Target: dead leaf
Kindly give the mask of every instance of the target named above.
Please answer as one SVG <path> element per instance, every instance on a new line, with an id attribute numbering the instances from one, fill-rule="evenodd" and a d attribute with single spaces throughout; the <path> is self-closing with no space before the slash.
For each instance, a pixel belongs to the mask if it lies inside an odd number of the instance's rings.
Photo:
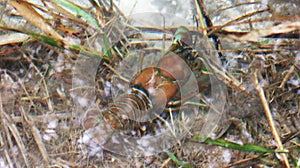
<path id="1" fill-rule="evenodd" d="M 54 30 L 45 20 L 32 6 L 32 5 L 28 3 L 25 1 L 19 0 L 17 1 L 13 0 L 9 1 L 9 2 L 23 17 L 34 25 L 39 28 L 48 35 L 58 40 L 58 41 L 62 41 L 63 39 L 63 37 Z"/>

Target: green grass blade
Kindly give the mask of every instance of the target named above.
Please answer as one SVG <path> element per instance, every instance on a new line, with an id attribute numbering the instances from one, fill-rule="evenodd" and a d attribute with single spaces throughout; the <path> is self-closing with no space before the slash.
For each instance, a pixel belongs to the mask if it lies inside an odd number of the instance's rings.
<path id="1" fill-rule="evenodd" d="M 208 144 L 220 146 L 225 148 L 234 149 L 242 151 L 252 152 L 265 153 L 272 153 L 279 152 L 274 150 L 269 149 L 256 145 L 250 144 L 246 144 L 242 145 L 228 141 L 221 139 L 216 139 L 214 140 L 210 138 L 204 138 L 197 135 L 192 138 L 195 140 L 200 141 L 205 143 Z M 285 151 L 280 151 L 283 152 Z"/>
<path id="2" fill-rule="evenodd" d="M 62 41 L 60 41 L 57 39 L 53 38 L 49 36 L 37 34 L 38 33 L 29 32 L 25 32 L 25 34 L 27 34 L 44 42 L 45 43 L 55 47 L 62 47 L 62 43 L 63 45 Z"/>
<path id="3" fill-rule="evenodd" d="M 73 13 L 77 16 L 79 16 L 87 21 L 88 24 L 96 28 L 101 31 L 103 31 L 102 30 L 96 19 L 93 16 L 86 12 L 82 9 L 74 4 L 66 0 L 50 0 L 53 2 L 57 4 L 63 8 Z"/>
<path id="4" fill-rule="evenodd" d="M 191 165 L 186 163 L 179 160 L 178 159 L 174 154 L 170 152 L 166 152 L 171 159 L 178 165 L 185 168 L 192 168 L 192 166 Z"/>
<path id="5" fill-rule="evenodd" d="M 11 31 L 15 32 L 22 33 L 29 35 L 36 39 L 40 40 L 45 43 L 51 46 L 60 48 L 67 49 L 77 52 L 79 52 L 86 56 L 91 57 L 102 59 L 104 54 L 97 51 L 94 51 L 86 48 L 82 46 L 77 44 L 73 44 L 67 43 L 66 42 L 59 39 L 56 39 L 52 37 L 45 35 L 39 34 L 32 32 L 24 31 L 16 29 L 4 27 L 0 26 L 0 29 Z"/>
<path id="6" fill-rule="evenodd" d="M 50 0 L 53 2 L 57 4 L 63 8 L 73 13 L 75 14 L 73 15 L 79 16 L 85 20 L 86 20 L 88 24 L 96 28 L 100 31 L 102 32 L 102 30 L 96 19 L 91 15 L 79 7 L 72 3 L 66 0 Z M 103 51 L 104 55 L 108 57 L 110 60 L 112 57 L 112 55 L 110 45 L 107 38 L 105 34 L 103 36 Z"/>
<path id="7" fill-rule="evenodd" d="M 49 36 L 37 34 L 32 32 L 26 32 L 25 34 L 31 35 L 31 36 L 40 40 L 47 44 L 48 44 L 55 47 L 63 48 L 67 48 L 74 51 L 79 52 L 85 55 L 85 56 L 92 57 L 97 57 L 102 58 L 101 53 L 88 50 L 82 46 L 77 44 L 64 44 L 63 42 L 53 38 Z"/>
<path id="8" fill-rule="evenodd" d="M 112 55 L 110 46 L 107 38 L 105 34 L 103 36 L 103 43 L 104 47 L 103 45 L 103 51 L 104 55 L 108 57 L 110 59 L 112 59 Z"/>

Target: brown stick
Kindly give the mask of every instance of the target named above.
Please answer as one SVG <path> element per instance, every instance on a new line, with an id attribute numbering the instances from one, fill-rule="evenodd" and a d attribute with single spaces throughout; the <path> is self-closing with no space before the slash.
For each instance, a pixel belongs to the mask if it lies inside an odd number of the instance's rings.
<path id="1" fill-rule="evenodd" d="M 277 145 L 277 147 L 279 150 L 283 150 L 283 146 L 279 135 L 276 129 L 274 121 L 270 110 L 268 102 L 266 99 L 265 94 L 263 88 L 259 85 L 257 75 L 257 69 L 254 74 L 254 85 L 258 93 L 262 103 L 265 113 L 267 119 L 271 129 L 271 131 Z M 286 168 L 290 168 L 290 166 L 287 157 L 285 153 L 281 153 L 280 155 L 283 159 L 282 161 Z"/>

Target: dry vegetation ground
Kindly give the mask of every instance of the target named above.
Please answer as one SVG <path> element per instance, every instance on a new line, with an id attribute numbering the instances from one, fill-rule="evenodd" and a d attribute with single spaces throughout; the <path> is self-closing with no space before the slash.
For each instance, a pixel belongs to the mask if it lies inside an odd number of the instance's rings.
<path id="1" fill-rule="evenodd" d="M 47 20 L 41 15 L 33 14 L 29 17 L 39 18 L 38 22 L 30 20 L 22 11 L 28 12 L 32 5 L 24 1 L 11 1 L 1 2 L 0 18 L 1 22 L 0 33 L 1 38 L 0 55 L 0 167 L 179 167 L 165 152 L 151 157 L 133 158 L 128 158 L 105 151 L 101 156 L 91 156 L 84 152 L 86 148 L 78 143 L 84 129 L 73 112 L 74 103 L 72 97 L 72 70 L 78 58 L 78 51 L 60 42 L 77 42 L 88 48 L 98 29 L 65 11 L 52 1 L 52 6 L 43 6 L 42 11 L 53 17 Z M 262 154 L 229 149 L 184 139 L 170 150 L 178 159 L 195 167 L 252 167 L 299 167 L 300 163 L 300 53 L 300 16 L 290 14 L 281 16 L 270 8 L 264 11 L 270 14 L 268 18 L 263 18 L 259 20 L 248 20 L 248 15 L 242 16 L 226 25 L 215 27 L 208 25 L 207 31 L 213 36 L 221 41 L 219 51 L 227 62 L 227 71 L 222 73 L 223 81 L 228 88 L 227 101 L 224 118 L 219 126 L 222 133 L 222 138 L 243 144 L 250 143 L 270 149 L 284 149 L 289 151 L 285 154 L 266 153 Z M 92 15 L 96 17 L 100 27 L 111 26 L 115 15 L 121 15 L 120 11 L 109 3 L 102 2 L 95 4 L 95 10 L 91 10 Z M 229 32 L 222 29 L 230 25 L 250 25 L 254 23 L 263 24 L 269 21 L 274 25 L 266 29 L 243 32 Z M 33 36 L 30 32 L 41 34 L 45 33 L 54 39 L 55 43 L 46 42 L 38 36 Z M 56 31 L 40 30 L 38 24 L 47 24 Z M 226 48 L 226 43 L 236 43 L 235 47 Z M 16 31 L 20 31 L 30 36 L 24 38 Z M 196 3 L 196 7 L 203 10 L 204 4 Z M 101 77 L 106 79 L 112 71 Z M 99 95 L 104 92 L 99 86 Z M 197 18 L 201 21 L 199 9 Z M 39 20 L 43 18 L 45 23 Z"/>

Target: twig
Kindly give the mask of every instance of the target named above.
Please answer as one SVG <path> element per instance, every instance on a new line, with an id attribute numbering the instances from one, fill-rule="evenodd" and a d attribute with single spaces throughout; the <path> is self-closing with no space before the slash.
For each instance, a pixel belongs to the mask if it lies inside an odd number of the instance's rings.
<path id="1" fill-rule="evenodd" d="M 227 7 L 216 10 L 213 14 L 214 15 L 220 14 L 222 11 L 228 10 L 234 8 L 236 8 L 240 6 L 246 5 L 261 4 L 263 3 L 261 2 L 257 2 L 259 1 L 255 2 L 249 2 L 239 3 L 235 4 L 232 6 Z"/>
<path id="2" fill-rule="evenodd" d="M 239 21 L 254 15 L 268 11 L 268 9 L 263 9 L 261 10 L 260 10 L 248 13 L 239 17 L 228 22 L 222 25 L 223 26 L 216 27 L 216 29 L 214 29 L 210 32 L 208 33 L 208 37 L 209 36 L 217 32 L 223 28 L 227 26 L 231 25 L 235 22 Z"/>
<path id="3" fill-rule="evenodd" d="M 42 142 L 41 137 L 39 133 L 39 131 L 34 125 L 32 121 L 33 121 L 30 117 L 24 110 L 23 107 L 20 107 L 20 111 L 25 120 L 29 125 L 31 129 L 32 133 L 39 148 L 41 152 L 42 156 L 46 163 L 47 165 L 49 162 L 49 158 L 47 154 L 46 149 L 43 143 Z M 16 142 L 19 147 L 25 162 L 26 166 L 29 167 L 29 162 L 26 156 L 26 154 L 29 152 L 25 151 L 25 147 L 22 141 L 19 133 L 17 129 L 16 127 L 15 129 L 15 124 L 13 124 L 14 120 L 14 119 L 2 111 L 2 104 L 0 104 L 1 112 L 1 113 L 4 118 L 8 123 L 7 125 L 9 129 L 12 133 L 15 138 Z M 13 75 L 20 85 L 28 97 L 32 105 L 34 105 L 34 104 L 22 81 L 13 74 Z M 44 78 L 41 73 L 39 73 L 43 79 L 44 83 Z M 0 101 L 1 99 L 1 91 L 0 93 Z M 37 69 L 38 72 L 41 72 L 38 69 Z M 45 88 L 46 87 L 47 87 L 45 82 Z M 28 59 L 30 58 L 26 57 L 24 57 Z M 36 65 L 32 65 L 36 68 L 38 68 L 34 66 Z M 21 121 L 22 123 L 22 119 L 20 118 Z"/>
<path id="4" fill-rule="evenodd" d="M 225 73 L 218 69 L 224 69 L 217 64 L 219 63 L 215 63 L 213 64 L 218 66 L 217 67 L 210 65 L 210 67 L 214 73 L 221 76 L 225 79 L 225 83 L 228 85 L 233 85 L 240 89 L 240 90 L 249 94 L 249 91 L 241 85 L 243 84 L 239 82 L 231 75 L 231 74 L 226 71 Z M 206 28 L 205 22 L 203 17 L 204 17 L 202 12 L 201 9 L 200 5 L 201 3 L 197 0 L 195 0 L 195 2 L 197 9 L 197 13 L 200 20 L 201 26 L 200 28 L 203 30 L 203 34 L 205 37 L 207 42 L 208 41 L 210 41 L 206 38 L 209 36 L 205 36 L 207 34 Z M 221 80 L 223 79 L 218 79 Z M 211 34 L 210 32 L 209 34 Z M 211 61 L 213 61 L 212 59 Z"/>
<path id="5" fill-rule="evenodd" d="M 20 111 L 22 114 L 25 120 L 28 124 L 31 129 L 31 131 L 33 135 L 35 141 L 39 149 L 46 164 L 47 166 L 49 163 L 49 157 L 45 146 L 43 142 L 41 137 L 40 132 L 36 127 L 32 119 L 31 119 L 29 115 L 27 115 L 23 108 L 24 107 L 20 107 Z"/>
<path id="6" fill-rule="evenodd" d="M 168 158 L 168 159 L 164 161 L 162 165 L 160 166 L 161 168 L 165 167 L 169 167 L 167 165 L 171 160 L 171 158 Z"/>
<path id="7" fill-rule="evenodd" d="M 261 157 L 263 155 L 259 155 L 257 156 L 256 156 L 240 160 L 230 164 L 223 167 L 221 168 L 230 168 L 236 166 L 238 166 L 244 163 L 250 162 Z"/>
<path id="8" fill-rule="evenodd" d="M 4 125 L 4 129 L 6 137 L 5 136 L 7 143 L 6 141 L 6 146 L 8 146 L 8 150 L 9 151 L 5 150 L 7 154 L 8 154 L 6 158 L 7 158 L 7 161 L 11 163 L 12 166 L 13 164 L 13 163 L 17 166 L 21 167 L 20 166 L 18 161 L 17 163 L 17 160 L 15 152 L 11 152 L 13 151 L 13 145 L 14 147 L 12 140 L 11 135 L 7 127 L 5 126 Z M 5 123 L 4 120 L 3 118 L 2 122 L 3 122 L 4 123 Z"/>
<path id="9" fill-rule="evenodd" d="M 300 30 L 300 21 L 296 21 L 292 22 L 286 22 L 270 28 L 254 30 L 251 31 L 242 36 L 228 35 L 228 39 L 229 38 L 239 41 L 247 41 L 256 42 L 258 41 L 260 37 L 267 37 L 273 35 L 284 34 L 295 31 Z"/>
<path id="10" fill-rule="evenodd" d="M 205 7 L 203 0 L 196 0 L 196 4 L 197 12 L 200 18 L 200 15 L 203 16 L 200 19 L 202 23 L 203 22 L 205 21 L 206 25 L 201 28 L 214 27 L 213 23 L 208 14 Z M 211 37 L 214 44 L 214 46 L 216 49 L 220 58 L 223 60 L 221 61 L 226 61 L 223 56 L 222 52 L 218 52 L 221 51 L 221 44 L 219 38 L 214 34 L 209 37 Z"/>
<path id="11" fill-rule="evenodd" d="M 36 116 L 28 115 L 32 120 L 34 122 L 43 122 L 43 119 L 48 118 L 46 117 L 51 118 L 55 118 L 59 120 L 68 119 L 72 118 L 73 116 L 73 114 L 71 113 L 53 113 L 53 114 L 37 115 Z M 24 121 L 24 118 L 20 116 L 13 116 L 12 119 L 12 121 L 16 123 L 20 123 Z"/>
<path id="12" fill-rule="evenodd" d="M 53 161 L 53 162 L 57 164 L 57 166 L 65 167 L 69 166 L 72 167 L 78 167 L 78 165 L 77 164 L 63 159 L 59 157 L 57 159 Z M 66 165 L 68 166 L 64 166 L 65 165 Z"/>
<path id="13" fill-rule="evenodd" d="M 46 95 L 47 98 L 49 98 L 50 97 L 47 84 L 46 83 L 45 79 L 41 72 L 40 71 L 36 66 L 31 60 L 32 59 L 29 59 L 25 53 L 21 52 L 23 57 L 33 68 L 38 74 L 39 75 L 44 86 L 45 91 Z M 47 102 L 48 107 L 51 112 L 53 111 L 53 107 L 51 101 L 51 99 L 47 99 Z"/>
<path id="14" fill-rule="evenodd" d="M 3 159 L 6 158 L 7 165 L 9 165 L 9 167 L 13 167 L 13 163 L 7 150 L 7 145 L 4 144 L 4 139 L 3 139 L 0 131 L 0 144 L 2 153 L 4 153 L 4 155 Z M 2 102 L 0 100 L 0 106 L 2 106 Z M 0 118 L 2 118 L 1 115 L 0 113 Z M 0 126 L 1 128 L 1 124 Z"/>
<path id="15" fill-rule="evenodd" d="M 267 101 L 265 95 L 263 88 L 259 85 L 257 76 L 258 74 L 257 69 L 254 74 L 254 86 L 258 93 L 262 103 L 265 113 L 267 119 L 271 129 L 271 131 L 276 143 L 277 143 L 277 148 L 280 150 L 284 150 L 283 147 L 280 137 L 276 129 L 275 125 L 270 109 Z M 281 153 L 280 155 L 281 155 L 283 159 L 282 161 L 286 168 L 289 168 L 290 166 L 287 157 L 285 153 Z"/>
<path id="16" fill-rule="evenodd" d="M 232 87 L 233 86 L 239 89 L 243 92 L 244 92 L 249 95 L 250 91 L 246 88 L 242 86 L 242 82 L 239 82 L 236 78 L 226 71 L 222 71 L 223 68 L 218 65 L 217 63 L 213 63 L 213 65 L 211 64 L 209 64 L 209 68 L 211 68 L 211 69 L 215 74 L 219 75 L 224 78 L 220 79 L 217 75 L 217 77 L 220 81 L 224 81 L 227 85 Z M 211 61 L 213 61 L 212 59 Z"/>
<path id="17" fill-rule="evenodd" d="M 287 81 L 290 77 L 292 73 L 293 73 L 295 69 L 295 65 L 292 65 L 284 78 L 281 83 L 279 87 L 281 89 L 283 89 L 283 87 Z"/>
<path id="18" fill-rule="evenodd" d="M 28 154 L 28 153 L 23 142 L 19 132 L 17 128 L 16 129 L 16 125 L 12 123 L 10 116 L 5 113 L 1 107 L 1 111 L 2 115 L 4 121 L 7 121 L 4 123 L 6 123 L 4 127 L 6 128 L 6 132 L 8 133 L 11 132 L 18 147 L 25 163 L 26 167 L 30 167 L 29 161 L 27 156 Z M 11 141 L 11 145 L 14 145 L 12 143 Z M 10 137 L 7 139 L 11 139 Z M 12 147 L 14 146 L 10 146 Z"/>
<path id="19" fill-rule="evenodd" d="M 18 162 L 15 154 L 17 152 L 12 151 L 14 146 L 12 139 L 12 137 L 14 138 L 15 142 L 17 145 L 25 163 L 26 168 L 27 167 L 30 167 L 29 161 L 27 156 L 28 154 L 19 132 L 15 125 L 12 121 L 10 115 L 9 115 L 4 111 L 2 102 L 2 96 L 0 91 L 0 117 L 1 121 L 3 124 L 4 129 L 6 133 L 8 143 L 9 143 L 11 150 L 12 156 L 16 164 L 18 164 L 20 163 Z M 8 157 L 7 161 L 10 162 L 10 160 Z M 17 165 L 18 168 L 19 165 Z"/>
<path id="20" fill-rule="evenodd" d="M 113 67 L 106 63 L 102 64 L 105 66 L 115 74 L 119 77 L 118 78 L 127 83 L 130 83 L 130 81 L 126 78 L 122 76 L 118 71 L 117 73 L 117 69 L 116 71 Z"/>
<path id="21" fill-rule="evenodd" d="M 198 15 L 198 19 L 200 22 L 200 28 L 202 31 L 203 35 L 207 35 L 207 30 L 204 28 L 207 28 L 207 24 L 206 26 L 204 19 L 205 21 L 203 14 L 201 10 L 200 3 L 198 3 L 198 0 L 195 0 L 197 15 Z"/>

